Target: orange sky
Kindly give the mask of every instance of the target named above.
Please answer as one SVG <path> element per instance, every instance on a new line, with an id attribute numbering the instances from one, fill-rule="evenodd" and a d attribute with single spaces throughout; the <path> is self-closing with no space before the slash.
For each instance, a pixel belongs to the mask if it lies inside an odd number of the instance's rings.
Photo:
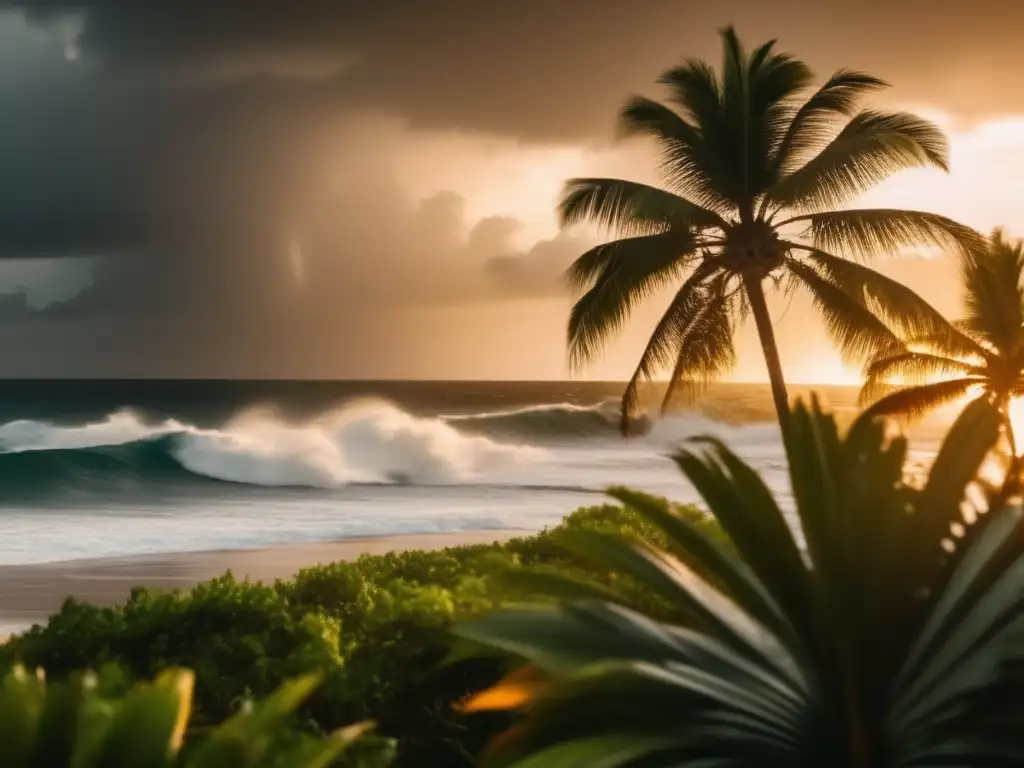
<path id="1" fill-rule="evenodd" d="M 512 144 L 470 138 L 436 135 L 419 139 L 421 146 L 411 145 L 402 159 L 403 180 L 424 197 L 440 189 L 458 189 L 466 195 L 468 221 L 501 212 L 522 219 L 521 245 L 555 235 L 554 208 L 563 178 L 578 175 L 615 175 L 653 182 L 652 163 L 643 147 L 588 149 L 578 147 L 518 148 Z M 1024 133 L 1024 116 L 998 118 L 970 125 L 958 124 L 951 115 L 926 105 L 909 104 L 904 107 L 931 118 L 947 129 L 951 147 L 951 173 L 912 170 L 890 180 L 858 201 L 857 206 L 914 208 L 942 213 L 984 231 L 1003 225 L 1010 234 L 1024 234 Z M 521 378 L 561 378 L 567 374 L 562 343 L 568 300 L 549 299 L 445 310 L 443 323 L 453 328 L 449 361 L 460 376 L 482 375 L 501 379 L 522 370 Z M 857 384 L 858 370 L 844 365 L 833 350 L 809 302 L 797 296 L 791 303 L 773 305 L 787 377 L 798 382 Z M 944 311 L 956 315 L 960 299 L 953 264 L 939 253 L 930 258 L 875 262 L 874 267 L 899 277 Z M 588 379 L 620 379 L 629 376 L 646 332 L 656 320 L 658 301 L 653 301 L 650 308 L 640 311 L 623 338 L 608 354 L 581 374 Z M 741 333 L 739 364 L 732 378 L 737 381 L 764 381 L 765 375 L 753 327 L 745 327 Z M 507 342 L 489 350 L 488 340 L 503 334 Z"/>

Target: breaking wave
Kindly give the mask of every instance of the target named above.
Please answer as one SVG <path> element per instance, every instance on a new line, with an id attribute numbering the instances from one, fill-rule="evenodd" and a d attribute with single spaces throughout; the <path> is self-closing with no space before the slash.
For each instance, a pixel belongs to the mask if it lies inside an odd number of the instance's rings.
<path id="1" fill-rule="evenodd" d="M 163 483 L 217 481 L 268 487 L 336 488 L 355 483 L 437 484 L 471 482 L 496 468 L 535 461 L 544 454 L 542 449 L 496 441 L 481 435 L 464 434 L 441 419 L 416 417 L 387 402 L 357 402 L 305 424 L 287 424 L 271 412 L 249 411 L 217 430 L 205 430 L 171 420 L 149 425 L 131 411 L 119 412 L 98 423 L 77 427 L 64 427 L 33 421 L 14 421 L 0 427 L 0 498 L 20 493 L 45 493 L 48 489 L 127 490 Z"/>
<path id="2" fill-rule="evenodd" d="M 708 433 L 774 459 L 781 452 L 777 427 L 770 423 L 731 425 L 698 413 L 682 413 L 652 422 L 643 417 L 634 425 L 640 437 L 624 445 L 619 442 L 618 401 L 607 401 L 590 407 L 570 404 L 541 405 L 490 412 L 418 417 L 385 400 L 363 400 L 350 403 L 308 422 L 290 423 L 273 410 L 250 409 L 216 429 L 204 429 L 174 419 L 150 423 L 132 411 L 119 411 L 100 421 L 82 426 L 63 426 L 37 421 L 15 421 L 0 426 L 0 501 L 56 494 L 153 492 L 215 482 L 256 487 L 332 489 L 361 484 L 448 485 L 477 484 L 601 489 L 610 478 L 597 468 L 601 461 L 662 456 L 685 438 Z M 613 449 L 614 453 L 574 450 L 597 444 Z"/>

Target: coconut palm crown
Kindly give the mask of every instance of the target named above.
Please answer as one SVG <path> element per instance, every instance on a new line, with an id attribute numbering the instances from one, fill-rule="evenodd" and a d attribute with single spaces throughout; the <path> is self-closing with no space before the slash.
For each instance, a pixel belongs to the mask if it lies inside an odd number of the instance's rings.
<path id="1" fill-rule="evenodd" d="M 559 209 L 562 226 L 593 222 L 620 237 L 583 253 L 568 270 L 568 281 L 581 294 L 567 323 L 570 361 L 575 368 L 589 361 L 624 324 L 636 303 L 671 286 L 677 291 L 650 337 L 622 399 L 624 431 L 639 408 L 638 384 L 671 369 L 670 385 L 662 405 L 691 396 L 735 363 L 733 336 L 737 323 L 752 313 L 766 361 L 776 408 L 784 430 L 788 399 L 764 287 L 807 289 L 844 357 L 859 361 L 894 343 L 890 327 L 878 321 L 865 300 L 866 291 L 897 320 L 908 290 L 851 259 L 934 245 L 972 255 L 982 247 L 983 238 L 971 229 L 933 213 L 888 209 L 842 209 L 848 202 L 900 170 L 919 166 L 948 170 L 947 141 L 938 127 L 912 114 L 861 109 L 862 98 L 886 86 L 883 81 L 862 72 L 840 70 L 808 96 L 813 75 L 807 65 L 766 43 L 748 53 L 731 27 L 722 31 L 724 58 L 719 73 L 703 61 L 690 60 L 664 72 L 658 80 L 670 93 L 666 103 L 634 95 L 620 114 L 622 135 L 653 137 L 660 154 L 660 187 L 614 178 L 569 179 Z"/>
<path id="2" fill-rule="evenodd" d="M 940 406 L 963 399 L 976 391 L 979 398 L 991 400 L 1003 413 L 1005 428 L 1013 453 L 1017 453 L 1016 442 L 1009 416 L 1009 405 L 1013 398 L 1024 395 L 1024 247 L 1021 242 L 1008 240 L 1000 230 L 995 230 L 983 256 L 962 263 L 963 317 L 958 321 L 948 321 L 934 308 L 924 304 L 917 312 L 931 316 L 930 328 L 927 332 L 903 338 L 906 348 L 880 355 L 869 363 L 861 396 L 862 403 L 871 404 L 868 410 L 876 414 L 916 417 Z"/>

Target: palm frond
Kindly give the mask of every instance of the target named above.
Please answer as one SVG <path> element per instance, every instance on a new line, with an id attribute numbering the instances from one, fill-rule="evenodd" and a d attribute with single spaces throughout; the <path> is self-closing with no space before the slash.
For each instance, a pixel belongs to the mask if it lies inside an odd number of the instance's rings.
<path id="1" fill-rule="evenodd" d="M 720 280 L 718 285 L 709 286 L 705 305 L 690 326 L 679 347 L 676 360 L 662 402 L 661 408 L 662 414 L 675 404 L 677 392 L 683 391 L 682 402 L 689 403 L 711 383 L 733 367 L 736 361 L 734 341 L 734 315 L 743 294 L 726 295 L 725 280 Z"/>
<path id="2" fill-rule="evenodd" d="M 753 115 L 762 116 L 771 113 L 779 106 L 789 106 L 792 98 L 808 87 L 813 77 L 813 73 L 805 63 L 784 52 L 775 52 L 775 40 L 763 44 L 750 56 L 747 66 L 747 82 Z"/>
<path id="3" fill-rule="evenodd" d="M 984 377 L 983 369 L 963 360 L 925 353 L 909 351 L 899 354 L 875 359 L 866 367 L 865 374 L 868 378 L 898 377 L 913 385 L 928 383 L 933 379 L 940 376 L 969 376 Z"/>
<path id="4" fill-rule="evenodd" d="M 798 710 L 799 694 L 780 676 L 765 675 L 762 669 L 722 644 L 690 630 L 656 625 L 639 613 L 595 603 L 564 606 L 549 616 L 539 612 L 507 611 L 507 620 L 499 624 L 488 617 L 466 621 L 458 629 L 460 635 L 492 646 L 513 639 L 517 651 L 528 658 L 543 658 L 553 649 L 561 652 L 567 638 L 584 648 L 610 637 L 620 651 L 597 664 L 575 663 L 576 674 L 562 676 L 557 685 L 530 703 L 527 727 L 515 729 L 483 756 L 481 765 L 490 768 L 572 768 L 644 766 L 712 766 L 716 763 L 690 761 L 711 748 L 714 755 L 742 755 L 745 740 L 739 728 L 753 728 L 765 742 L 759 756 L 770 754 L 773 740 L 785 743 Z M 681 712 L 700 711 L 701 722 L 693 722 L 693 733 L 681 738 L 669 735 Z M 656 661 L 642 661 L 637 656 L 655 655 Z M 776 753 L 774 765 L 788 764 Z M 544 619 L 543 633 L 537 619 Z"/>
<path id="5" fill-rule="evenodd" d="M 827 331 L 846 361 L 860 363 L 880 354 L 892 354 L 905 349 L 902 340 L 878 317 L 869 310 L 863 301 L 852 295 L 807 264 L 791 258 L 786 261 L 787 269 L 796 276 L 810 292 L 815 305 L 824 317 Z"/>
<path id="6" fill-rule="evenodd" d="M 839 207 L 885 180 L 898 171 L 916 167 L 935 167 L 948 171 L 948 146 L 943 132 L 932 123 L 907 113 L 884 113 L 865 111 L 855 116 L 837 136 L 814 157 L 779 180 L 769 193 L 772 202 L 782 208 L 819 210 Z"/>
<path id="7" fill-rule="evenodd" d="M 587 252 L 569 270 L 569 279 L 580 285 L 586 279 L 593 279 L 593 286 L 581 296 L 571 310 L 567 331 L 570 362 L 574 367 L 581 366 L 592 358 L 608 339 L 620 331 L 635 305 L 655 292 L 670 285 L 683 274 L 696 251 L 693 239 L 675 238 L 667 235 L 618 240 Z"/>
<path id="8" fill-rule="evenodd" d="M 720 585 L 726 593 L 761 623 L 781 636 L 790 636 L 794 630 L 773 598 L 741 559 L 736 557 L 730 548 L 725 547 L 671 505 L 647 495 L 624 488 L 613 488 L 608 491 L 608 495 L 620 502 L 624 507 L 637 514 L 665 534 L 669 549 L 674 555 L 691 564 L 700 575 L 711 583 Z"/>
<path id="9" fill-rule="evenodd" d="M 699 533 L 659 512 L 652 517 L 678 536 L 682 561 L 634 539 L 584 531 L 572 545 L 604 574 L 611 569 L 679 606 L 682 623 L 669 623 L 613 602 L 583 599 L 548 607 L 512 609 L 459 622 L 458 635 L 515 655 L 548 674 L 514 726 L 483 757 L 485 767 L 600 766 L 604 768 L 750 768 L 754 766 L 927 765 L 1016 766 L 1024 757 L 1018 703 L 1024 694 L 1024 679 L 1006 666 L 1019 659 L 1024 562 L 1020 547 L 1024 518 L 1019 507 L 992 509 L 953 558 L 940 544 L 971 481 L 997 437 L 998 413 L 981 402 L 959 417 L 923 490 L 904 483 L 906 441 L 888 439 L 883 423 L 865 415 L 842 437 L 834 418 L 798 405 L 792 415 L 794 438 L 786 442 L 795 505 L 808 543 L 803 553 L 770 489 L 753 469 L 713 438 L 698 439 L 675 458 L 731 539 L 736 555 L 710 548 Z M 507 708 L 517 708 L 522 696 L 513 696 Z"/>
<path id="10" fill-rule="evenodd" d="M 710 587 L 690 566 L 638 537 L 624 537 L 612 532 L 579 528 L 563 531 L 558 538 L 561 545 L 599 569 L 607 569 L 632 578 L 646 587 L 649 592 L 677 605 L 690 626 L 699 628 L 723 642 L 738 654 L 749 656 L 751 660 L 766 664 L 800 682 L 800 678 L 776 637 L 764 631 L 763 626 L 741 610 L 716 587 Z"/>
<path id="11" fill-rule="evenodd" d="M 859 299 L 867 299 L 869 308 L 907 342 L 927 339 L 927 345 L 934 351 L 947 356 L 971 358 L 985 358 L 987 350 L 960 330 L 912 289 L 866 266 L 799 243 L 785 243 L 790 248 L 807 252 L 808 258 L 819 272 L 823 274 L 833 283 Z"/>
<path id="12" fill-rule="evenodd" d="M 641 380 L 650 380 L 661 370 L 668 366 L 690 344 L 689 339 L 694 333 L 700 334 L 703 327 L 701 319 L 714 299 L 705 283 L 713 273 L 714 269 L 710 262 L 703 262 L 686 280 L 657 324 L 623 393 L 621 403 L 621 428 L 623 435 L 628 434 L 631 420 L 639 411 L 639 399 L 638 386 Z"/>
<path id="13" fill-rule="evenodd" d="M 790 99 L 808 84 L 812 75 L 806 65 L 787 54 L 774 52 L 774 41 L 763 44 L 748 55 L 730 26 L 722 31 L 723 63 L 720 77 L 706 62 L 689 59 L 661 74 L 658 82 L 668 89 L 670 102 L 682 111 L 679 120 L 696 134 L 696 138 L 687 130 L 686 151 L 663 152 L 662 172 L 669 181 L 701 201 L 724 212 L 728 203 L 746 209 L 762 195 L 771 178 L 771 153 L 781 140 L 791 114 Z M 650 103 L 634 100 L 630 108 L 650 118 L 657 114 Z M 715 204 L 701 194 L 713 189 Z M 699 162 L 694 162 L 694 146 L 702 150 Z M 675 122 L 661 115 L 657 122 Z"/>
<path id="14" fill-rule="evenodd" d="M 855 539 L 852 530 L 841 531 L 844 524 L 843 506 L 847 501 L 838 491 L 847 458 L 838 426 L 833 419 L 821 419 L 816 399 L 809 410 L 803 402 L 796 403 L 791 413 L 790 428 L 785 436 L 790 481 L 809 560 L 814 570 L 834 588 L 842 589 L 840 577 L 846 563 L 836 556 L 841 554 L 835 551 L 835 541 L 840 531 L 849 539 Z M 828 477 L 832 482 L 821 482 Z"/>
<path id="15" fill-rule="evenodd" d="M 883 255 L 896 255 L 908 248 L 930 246 L 957 253 L 967 259 L 974 259 L 985 251 L 985 238 L 975 231 L 948 218 L 934 213 L 891 209 L 851 209 L 801 215 L 778 223 L 777 228 L 798 223 L 804 225 L 814 247 L 825 251 L 858 258 L 868 258 Z"/>
<path id="16" fill-rule="evenodd" d="M 787 54 L 773 52 L 774 41 L 770 41 L 753 53 L 748 64 L 747 83 L 750 118 L 746 140 L 749 184 L 747 195 L 762 196 L 775 181 L 774 155 L 792 123 L 794 97 L 803 91 L 811 82 L 813 74 L 805 63 Z"/>
<path id="17" fill-rule="evenodd" d="M 719 204 L 716 210 L 726 211 L 742 197 L 743 183 L 741 162 L 737 156 L 739 137 L 735 120 L 731 119 L 725 88 L 727 79 L 725 71 L 721 82 L 712 68 L 702 61 L 690 59 L 664 72 L 657 81 L 669 90 L 669 100 L 681 110 L 688 125 L 692 126 L 697 138 L 689 141 L 690 147 L 700 148 L 700 155 L 695 158 L 693 150 L 684 152 L 677 148 L 663 152 L 660 172 L 667 181 L 683 189 L 694 187 L 716 198 Z M 703 173 L 705 184 L 698 187 L 695 169 Z M 634 100 L 634 108 L 641 105 Z"/>
<path id="18" fill-rule="evenodd" d="M 714 130 L 723 128 L 724 113 L 722 87 L 713 68 L 701 60 L 689 59 L 665 71 L 658 77 L 657 82 L 669 90 L 669 100 L 682 110 L 683 117 L 692 124 L 695 130 L 711 138 Z"/>
<path id="19" fill-rule="evenodd" d="M 688 481 L 698 492 L 715 520 L 720 524 L 746 565 L 772 596 L 790 624 L 800 632 L 809 630 L 807 607 L 812 598 L 808 581 L 808 570 L 792 532 L 781 510 L 762 478 L 720 441 L 712 438 L 693 440 L 673 457 Z"/>
<path id="20" fill-rule="evenodd" d="M 975 524 L 968 545 L 943 583 L 930 615 L 907 659 L 896 686 L 901 695 L 894 701 L 889 722 L 894 729 L 910 734 L 924 734 L 938 722 L 954 723 L 963 717 L 963 702 L 975 699 L 989 682 L 1007 674 L 1006 658 L 1001 649 L 1018 647 L 1022 638 L 1020 620 L 1024 582 L 1019 569 L 1021 558 L 1019 541 L 1024 529 L 1024 516 L 1018 504 L 992 511 Z M 1024 744 L 1019 737 L 994 742 L 990 748 L 992 755 L 1014 755 L 1017 764 L 1024 758 Z M 998 710 L 1019 705 L 986 696 L 990 706 L 989 717 L 999 717 Z M 934 747 L 920 756 L 923 761 L 943 763 L 943 750 Z"/>
<path id="21" fill-rule="evenodd" d="M 724 227 L 724 222 L 718 214 L 668 191 L 641 183 L 609 178 L 576 178 L 566 182 L 559 208 L 560 223 L 565 227 L 587 222 L 595 223 L 606 229 L 626 236 L 663 233 L 667 230 L 717 228 Z"/>
<path id="22" fill-rule="evenodd" d="M 584 291 L 609 271 L 619 269 L 622 261 L 635 263 L 639 267 L 643 264 L 655 264 L 666 263 L 676 258 L 685 260 L 696 252 L 696 240 L 690 232 L 683 230 L 673 230 L 662 233 L 625 238 L 598 245 L 578 257 L 566 271 L 565 280 L 573 291 Z"/>
<path id="23" fill-rule="evenodd" d="M 943 582 L 941 575 L 951 562 L 942 542 L 949 538 L 951 523 L 963 521 L 962 513 L 968 487 L 976 481 L 986 459 L 991 456 L 999 438 L 1003 415 L 986 392 L 963 407 L 946 434 L 929 471 L 927 481 L 918 498 L 919 509 L 928 513 L 916 516 L 911 542 L 907 542 L 904 564 L 912 583 L 924 588 L 930 585 L 937 591 Z"/>
<path id="24" fill-rule="evenodd" d="M 790 105 L 792 98 L 809 84 L 813 75 L 804 63 L 787 54 L 774 52 L 774 41 L 766 42 L 748 55 L 732 27 L 723 30 L 722 101 L 725 118 L 721 139 L 727 142 L 734 177 L 733 196 L 746 215 L 753 215 L 753 206 L 764 194 L 772 180 L 772 152 L 782 139 L 792 112 Z"/>
<path id="25" fill-rule="evenodd" d="M 884 549 L 869 545 L 880 537 L 893 533 L 892 525 L 900 522 L 898 513 L 905 513 L 905 500 L 894 493 L 902 481 L 907 451 L 906 440 L 887 439 L 884 427 L 875 420 L 858 419 L 843 436 L 835 419 L 822 413 L 818 399 L 812 396 L 810 406 L 798 401 L 792 410 L 790 430 L 786 437 L 790 485 L 813 570 L 838 594 L 850 595 L 853 590 L 869 588 L 873 578 L 883 575 L 889 566 Z M 828 622 L 844 628 L 854 616 L 833 614 L 830 604 L 818 606 L 828 614 Z M 857 482 L 860 477 L 871 477 L 871 484 Z"/>
<path id="26" fill-rule="evenodd" d="M 865 381 L 860 392 L 859 400 L 862 405 L 870 403 L 883 396 L 905 387 L 927 384 L 938 378 L 961 377 L 966 376 L 983 377 L 982 370 L 969 362 L 939 355 L 910 351 L 898 354 L 880 357 L 870 362 L 865 369 Z M 898 383 L 892 381 L 893 377 L 900 379 Z"/>
<path id="27" fill-rule="evenodd" d="M 776 150 L 774 160 L 774 181 L 795 170 L 798 163 L 805 161 L 808 153 L 819 150 L 834 136 L 836 119 L 852 115 L 865 95 L 888 86 L 886 82 L 865 73 L 849 70 L 839 70 L 824 84 L 795 112 L 786 133 Z"/>
<path id="28" fill-rule="evenodd" d="M 966 377 L 916 386 L 903 387 L 881 398 L 870 405 L 865 412 L 872 415 L 885 416 L 901 416 L 911 418 L 917 418 L 934 409 L 957 401 L 965 397 L 976 387 L 985 383 L 983 379 L 972 377 Z"/>
<path id="29" fill-rule="evenodd" d="M 723 58 L 721 67 L 722 83 L 721 87 L 723 107 L 734 126 L 742 125 L 742 120 L 736 120 L 748 109 L 746 68 L 747 58 L 746 51 L 733 26 L 729 25 L 720 31 Z"/>
<path id="30" fill-rule="evenodd" d="M 1013 358 L 1024 343 L 1024 289 L 1021 282 L 1024 277 L 1024 249 L 1020 242 L 1010 243 L 998 230 L 991 235 L 988 249 L 982 257 L 963 263 L 961 270 L 965 291 L 964 300 L 965 316 L 962 322 L 971 331 L 984 339 L 997 350 L 1004 359 Z"/>
<path id="31" fill-rule="evenodd" d="M 654 139 L 659 151 L 659 175 L 668 186 L 704 207 L 723 215 L 729 215 L 734 207 L 720 184 L 723 176 L 720 149 L 701 131 L 669 107 L 657 101 L 641 96 L 632 96 L 626 103 L 619 114 L 619 133 L 621 137 L 644 136 Z"/>

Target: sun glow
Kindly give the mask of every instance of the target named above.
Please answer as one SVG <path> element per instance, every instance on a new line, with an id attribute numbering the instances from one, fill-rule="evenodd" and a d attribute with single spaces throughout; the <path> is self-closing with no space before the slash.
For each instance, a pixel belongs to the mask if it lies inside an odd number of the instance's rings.
<path id="1" fill-rule="evenodd" d="M 934 415 L 943 423 L 952 423 L 964 408 L 973 400 L 979 397 L 983 391 L 979 385 L 973 388 L 963 397 L 936 410 Z M 1009 404 L 1009 422 L 1017 445 L 1016 452 L 1021 452 L 1021 440 L 1024 436 L 1024 398 L 1014 398 Z"/>
<path id="2" fill-rule="evenodd" d="M 800 361 L 790 365 L 790 381 L 808 384 L 844 386 L 859 386 L 862 382 L 862 378 L 858 371 L 847 366 L 837 357 L 833 359 Z M 799 362 L 804 362 L 803 366 Z"/>
<path id="3" fill-rule="evenodd" d="M 1011 401 L 1009 408 L 1009 415 L 1010 425 L 1013 431 L 1015 437 L 1018 442 L 1024 437 L 1024 398 L 1016 398 Z M 1021 451 L 1020 446 L 1016 450 Z"/>

